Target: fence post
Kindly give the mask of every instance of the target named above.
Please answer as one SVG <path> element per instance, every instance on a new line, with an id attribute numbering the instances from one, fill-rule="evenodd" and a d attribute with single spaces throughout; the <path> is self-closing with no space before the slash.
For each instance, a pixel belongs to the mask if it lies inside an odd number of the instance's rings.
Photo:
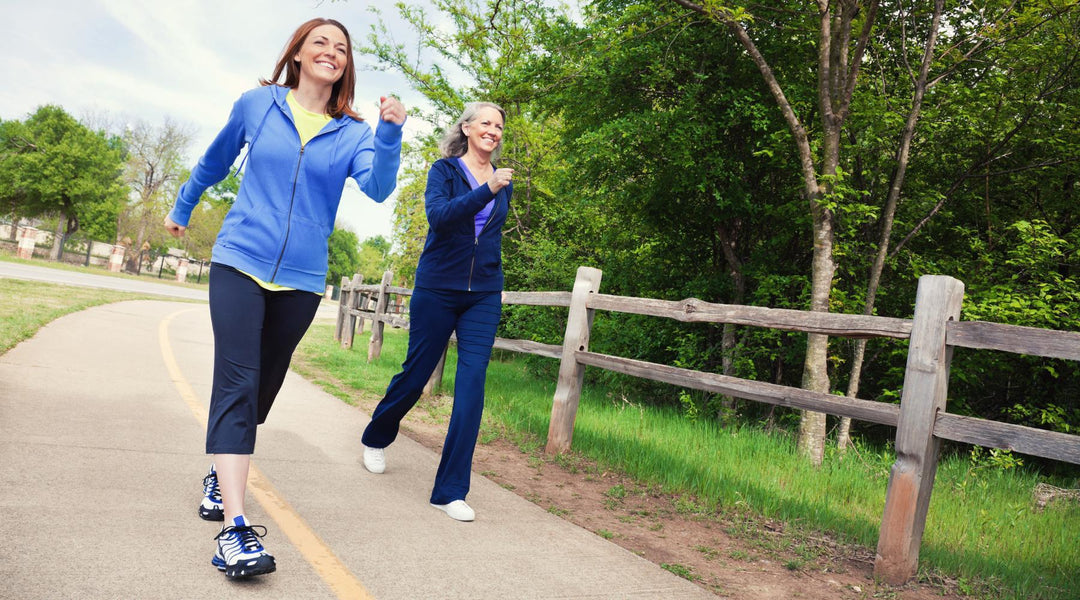
<path id="1" fill-rule="evenodd" d="M 108 270 L 111 272 L 120 272 L 122 268 L 124 256 L 126 251 L 125 245 L 117 244 L 112 247 L 109 259 L 108 266 Z"/>
<path id="2" fill-rule="evenodd" d="M 424 387 L 422 393 L 425 396 L 433 394 L 441 386 L 449 345 L 448 343 L 443 352 L 440 359 Z"/>
<path id="3" fill-rule="evenodd" d="M 343 333 L 346 314 L 348 307 L 347 299 L 349 295 L 349 279 L 343 276 L 341 279 L 341 290 L 339 294 L 339 306 L 336 321 L 334 335 L 334 340 L 340 342 L 343 337 Z"/>
<path id="4" fill-rule="evenodd" d="M 186 258 L 180 258 L 179 261 L 176 274 L 176 281 L 181 282 L 186 282 L 189 260 Z"/>
<path id="5" fill-rule="evenodd" d="M 933 434 L 936 415 L 945 410 L 952 348 L 946 345 L 946 322 L 959 318 L 964 292 L 964 283 L 950 277 L 926 275 L 919 280 L 895 443 L 896 460 L 891 469 L 874 567 L 874 576 L 893 585 L 905 584 L 916 572 L 920 546 L 937 468 L 940 442 Z"/>
<path id="6" fill-rule="evenodd" d="M 372 296 L 365 291 L 357 297 L 355 302 L 356 308 L 365 311 L 368 309 L 368 305 L 372 302 Z M 368 320 L 363 315 L 355 317 L 360 320 L 356 322 L 356 335 L 361 335 L 364 331 L 364 322 Z"/>
<path id="7" fill-rule="evenodd" d="M 385 315 L 388 302 L 388 288 L 392 280 L 392 271 L 385 271 L 379 288 L 376 305 L 372 322 L 372 331 L 369 342 L 368 357 L 369 362 L 377 358 L 381 355 L 381 351 L 383 339 L 384 323 L 382 319 Z"/>
<path id="8" fill-rule="evenodd" d="M 583 266 L 578 268 L 571 298 L 556 390 L 554 396 L 548 436 L 545 452 L 549 454 L 556 454 L 569 450 L 584 376 L 584 365 L 577 363 L 575 351 L 587 351 L 594 310 L 587 309 L 588 297 L 598 291 L 602 276 L 602 270 Z"/>
<path id="9" fill-rule="evenodd" d="M 18 227 L 17 237 L 18 235 L 17 257 L 21 259 L 32 259 L 34 250 L 36 246 L 36 238 L 38 229 L 28 226 Z"/>
<path id="10" fill-rule="evenodd" d="M 349 287 L 351 291 L 344 305 L 346 310 L 343 327 L 341 342 L 342 347 L 347 348 L 352 348 L 356 332 L 356 322 L 358 318 L 363 322 L 363 319 L 356 316 L 353 311 L 358 307 L 361 295 L 358 289 L 364 280 L 360 274 L 354 274 Z"/>

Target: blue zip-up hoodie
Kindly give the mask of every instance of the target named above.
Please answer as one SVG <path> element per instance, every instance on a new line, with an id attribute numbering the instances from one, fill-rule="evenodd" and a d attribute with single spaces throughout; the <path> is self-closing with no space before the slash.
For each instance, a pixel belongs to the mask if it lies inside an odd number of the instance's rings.
<path id="1" fill-rule="evenodd" d="M 205 190 L 224 178 L 245 144 L 249 146 L 244 161 L 247 165 L 236 199 L 225 219 L 212 250 L 212 261 L 232 266 L 261 280 L 292 288 L 321 293 L 325 289 L 328 260 L 328 243 L 347 176 L 355 179 L 363 192 L 379 203 L 386 199 L 395 188 L 400 159 L 402 125 L 382 121 L 374 135 L 369 125 L 344 115 L 331 121 L 303 147 L 285 99 L 289 89 L 275 84 L 249 90 L 235 102 L 228 120 L 181 188 L 169 218 L 186 227 L 192 211 Z"/>
<path id="2" fill-rule="evenodd" d="M 429 171 L 425 196 L 425 211 L 429 226 L 424 248 L 418 262 L 414 286 L 435 289 L 462 291 L 502 291 L 504 282 L 501 255 L 502 229 L 508 214 L 512 190 L 512 182 L 494 195 L 486 183 L 473 190 L 456 159 L 443 159 L 435 162 Z M 493 197 L 495 201 L 490 215 L 480 234 L 476 236 L 474 217 Z"/>

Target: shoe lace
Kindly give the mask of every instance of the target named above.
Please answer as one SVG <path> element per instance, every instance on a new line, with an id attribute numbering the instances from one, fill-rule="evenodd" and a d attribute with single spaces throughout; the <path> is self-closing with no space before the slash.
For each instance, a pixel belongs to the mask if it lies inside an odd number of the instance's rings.
<path id="1" fill-rule="evenodd" d="M 264 549 L 258 538 L 264 537 L 268 534 L 266 527 L 259 525 L 252 525 L 250 526 L 230 526 L 225 528 L 215 536 L 215 540 L 234 533 L 238 538 L 240 544 L 247 553 L 262 552 Z M 261 533 L 257 532 L 256 529 L 262 529 Z"/>
<path id="2" fill-rule="evenodd" d="M 212 501 L 220 503 L 221 499 L 220 491 L 217 478 L 215 473 L 210 473 L 204 477 L 204 494 L 209 497 Z"/>

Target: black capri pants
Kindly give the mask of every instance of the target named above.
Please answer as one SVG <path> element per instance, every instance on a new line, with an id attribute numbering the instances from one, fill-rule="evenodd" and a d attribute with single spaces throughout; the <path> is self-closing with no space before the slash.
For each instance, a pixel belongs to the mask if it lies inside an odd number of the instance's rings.
<path id="1" fill-rule="evenodd" d="M 250 277 L 231 267 L 212 262 L 209 278 L 209 303 L 215 344 L 213 382 L 206 439 L 206 452 L 210 454 L 253 454 L 257 426 L 265 421 L 287 372 L 293 352 L 310 325 L 321 301 L 321 296 L 313 292 L 296 290 L 270 291 L 260 286 Z"/>

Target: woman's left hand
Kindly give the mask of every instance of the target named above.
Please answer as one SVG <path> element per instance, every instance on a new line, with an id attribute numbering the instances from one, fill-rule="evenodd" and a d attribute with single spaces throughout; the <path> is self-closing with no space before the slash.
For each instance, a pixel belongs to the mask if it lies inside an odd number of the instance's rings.
<path id="1" fill-rule="evenodd" d="M 380 97 L 380 119 L 384 121 L 391 122 L 399 125 L 404 123 L 406 116 L 406 111 L 404 106 L 398 98 L 390 97 Z"/>

